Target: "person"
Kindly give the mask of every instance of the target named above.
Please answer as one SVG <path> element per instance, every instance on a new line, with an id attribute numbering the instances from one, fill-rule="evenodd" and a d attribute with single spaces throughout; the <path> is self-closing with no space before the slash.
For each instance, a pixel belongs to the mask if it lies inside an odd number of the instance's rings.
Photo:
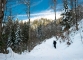
<path id="1" fill-rule="evenodd" d="M 54 48 L 56 48 L 56 43 L 58 42 L 54 41 L 53 42 Z"/>

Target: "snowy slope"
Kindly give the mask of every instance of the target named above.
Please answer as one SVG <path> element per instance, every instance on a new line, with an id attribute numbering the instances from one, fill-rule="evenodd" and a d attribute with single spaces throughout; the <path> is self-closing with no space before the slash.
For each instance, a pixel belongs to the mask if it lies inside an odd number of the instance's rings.
<path id="1" fill-rule="evenodd" d="M 79 22 L 79 31 L 75 31 L 75 34 L 74 31 L 72 33 L 71 31 L 70 38 L 71 39 L 73 43 L 69 46 L 65 43 L 67 42 L 63 42 L 61 43 L 59 42 L 60 38 L 57 42 L 57 44 L 56 48 L 57 46 L 56 50 L 53 46 L 53 41 L 57 39 L 55 37 L 49 38 L 51 39 L 46 39 L 46 41 L 42 42 L 42 44 L 36 46 L 30 53 L 28 52 L 26 52 L 20 55 L 15 53 L 9 48 L 8 48 L 10 51 L 10 53 L 5 55 L 5 54 L 0 53 L 0 60 L 83 60 L 83 42 L 82 44 L 83 40 L 83 32 L 82 33 L 83 29 L 83 25 L 81 24 L 83 24 L 83 20 Z M 73 26 L 70 30 L 73 28 L 74 30 L 74 28 Z M 80 36 L 81 34 L 82 36 Z M 82 41 L 81 39 L 82 37 Z"/>

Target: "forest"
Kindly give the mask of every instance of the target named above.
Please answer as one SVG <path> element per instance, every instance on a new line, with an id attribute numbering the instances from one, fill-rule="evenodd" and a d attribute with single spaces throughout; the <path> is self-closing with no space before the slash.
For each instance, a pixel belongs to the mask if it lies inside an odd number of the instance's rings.
<path id="1" fill-rule="evenodd" d="M 28 50 L 30 52 L 33 48 L 39 44 L 40 44 L 47 39 L 51 38 L 51 37 L 55 36 L 57 40 L 60 38 L 64 41 L 67 40 L 67 45 L 69 45 L 73 42 L 69 39 L 69 35 L 72 31 L 77 31 L 79 30 L 78 25 L 79 25 L 78 23 L 82 18 L 83 20 L 83 7 L 82 2 L 80 3 L 79 4 L 80 0 L 62 0 L 62 4 L 63 8 L 61 15 L 63 17 L 61 17 L 57 19 L 56 18 L 56 14 L 57 10 L 56 8 L 58 4 L 57 5 L 57 0 L 53 0 L 49 0 L 49 4 L 50 2 L 51 1 L 52 4 L 49 5 L 51 6 L 50 9 L 53 9 L 55 16 L 54 18 L 56 19 L 53 20 L 45 18 L 35 19 L 32 23 L 31 20 L 31 16 L 30 18 L 31 11 L 30 11 L 32 0 L 0 0 L 0 53 L 8 53 L 7 48 L 10 47 L 11 47 L 12 50 L 16 53 L 20 54 L 25 51 Z M 25 9 L 27 10 L 23 10 L 26 12 L 27 18 L 28 19 L 27 22 L 23 22 L 23 21 L 18 19 L 17 17 L 16 19 L 12 13 L 13 12 L 11 7 L 10 9 L 9 6 L 10 4 L 10 8 L 15 2 L 17 2 L 17 4 L 21 4 L 25 5 Z M 71 32 L 69 29 L 73 26 L 75 26 L 75 29 L 73 30 L 72 28 Z M 67 34 L 65 35 L 64 36 L 64 31 Z"/>

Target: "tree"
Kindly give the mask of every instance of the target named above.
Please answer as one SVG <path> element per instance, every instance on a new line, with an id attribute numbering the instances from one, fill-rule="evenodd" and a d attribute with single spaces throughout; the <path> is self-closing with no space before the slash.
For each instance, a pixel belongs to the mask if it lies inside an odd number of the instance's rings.
<path id="1" fill-rule="evenodd" d="M 38 34 L 37 32 L 38 36 L 36 36 L 40 39 L 38 40 L 42 40 L 42 25 L 40 24 L 37 29 L 38 29 Z"/>
<path id="2" fill-rule="evenodd" d="M 75 13 L 76 25 L 76 30 L 78 30 L 78 26 L 77 21 L 78 20 L 77 17 L 77 1 L 79 0 L 75 0 Z"/>
<path id="3" fill-rule="evenodd" d="M 64 12 L 63 14 L 62 12 L 63 18 L 62 26 L 63 24 L 65 26 L 64 30 L 68 30 L 70 28 L 71 24 L 71 18 L 72 18 L 71 14 L 71 10 L 69 10 L 68 5 L 69 7 L 68 2 L 68 0 L 63 0 Z"/>
<path id="4" fill-rule="evenodd" d="M 18 19 L 15 21 L 15 23 L 17 27 L 16 26 L 15 38 L 16 38 L 15 43 L 18 44 L 19 44 L 19 43 L 21 40 L 21 30 Z"/>
<path id="5" fill-rule="evenodd" d="M 20 0 L 20 2 L 26 6 L 26 12 L 28 17 L 28 21 L 29 21 L 28 31 L 29 31 L 28 36 L 27 37 L 29 38 L 27 39 L 27 44 L 29 44 L 31 39 L 30 39 L 30 29 L 32 28 L 30 27 L 30 13 L 31 13 L 30 8 L 31 8 L 31 4 L 33 0 Z M 27 49 L 29 49 L 30 46 L 29 45 L 27 45 L 28 46 Z M 29 36 L 29 37 L 28 36 Z"/>
<path id="6" fill-rule="evenodd" d="M 6 1 L 7 0 L 0 0 L 0 42 L 2 39 L 1 40 L 2 28 L 2 22 L 4 14 L 4 9 Z"/>
<path id="7" fill-rule="evenodd" d="M 6 29 L 7 31 L 6 32 L 8 35 L 8 40 L 7 45 L 9 48 L 12 44 L 11 38 L 12 40 L 13 38 L 11 37 L 13 37 L 12 33 L 14 33 L 14 29 L 13 24 L 12 18 L 9 16 L 8 19 L 8 23 L 6 25 L 7 28 Z M 16 34 L 14 34 L 14 35 L 15 35 Z"/>
<path id="8" fill-rule="evenodd" d="M 52 8 L 53 8 L 55 15 L 55 21 L 54 21 L 56 26 L 55 27 L 55 34 L 57 35 L 57 29 L 56 18 L 56 10 L 57 0 L 52 0 L 53 4 Z M 57 36 L 55 37 L 57 38 Z"/>
<path id="9" fill-rule="evenodd" d="M 27 50 L 28 43 L 29 35 L 29 30 L 28 32 L 29 28 L 29 23 L 25 22 L 23 25 L 22 27 L 21 25 L 21 37 L 22 41 L 26 48 L 24 49 Z"/>
<path id="10" fill-rule="evenodd" d="M 2 45 L 3 48 L 1 49 L 5 52 L 3 53 L 7 53 L 7 47 L 10 47 L 11 45 L 10 41 L 12 40 L 7 39 L 11 36 L 8 36 L 12 34 L 10 34 L 11 32 L 11 28 L 13 23 L 10 17 L 8 17 L 8 21 L 4 26 L 4 27 L 2 34 L 3 47 Z"/>
<path id="11" fill-rule="evenodd" d="M 51 7 L 54 11 L 55 15 L 55 22 L 56 20 L 56 10 L 57 0 L 52 0 L 52 4 L 53 3 Z"/>
<path id="12" fill-rule="evenodd" d="M 70 0 L 70 4 L 72 15 L 73 19 L 72 17 L 73 23 L 74 25 L 75 23 L 76 29 L 77 30 L 78 30 L 78 26 L 77 22 L 78 18 L 76 17 L 80 17 L 79 16 L 78 12 L 79 14 L 79 9 L 77 9 L 78 5 L 78 0 Z M 75 13 L 74 14 L 74 12 L 75 12 Z M 77 16 L 77 14 L 78 14 L 78 15 Z"/>

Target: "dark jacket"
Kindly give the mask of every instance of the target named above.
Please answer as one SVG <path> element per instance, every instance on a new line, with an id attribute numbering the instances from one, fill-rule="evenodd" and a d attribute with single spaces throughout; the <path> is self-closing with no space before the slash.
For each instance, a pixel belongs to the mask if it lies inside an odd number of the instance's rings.
<path id="1" fill-rule="evenodd" d="M 53 44 L 56 49 L 56 43 L 58 42 L 54 41 L 53 40 Z"/>

